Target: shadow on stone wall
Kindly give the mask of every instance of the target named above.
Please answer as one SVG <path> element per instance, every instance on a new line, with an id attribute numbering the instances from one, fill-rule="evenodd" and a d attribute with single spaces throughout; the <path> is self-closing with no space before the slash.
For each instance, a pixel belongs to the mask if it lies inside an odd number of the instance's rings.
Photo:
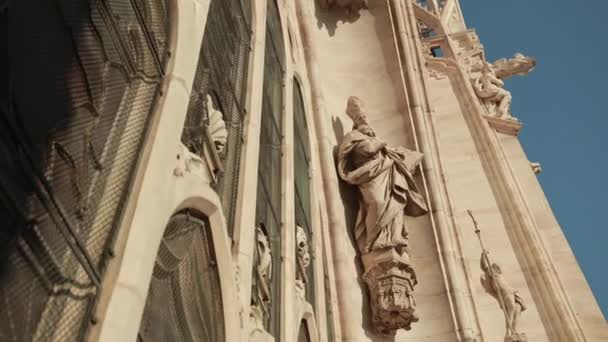
<path id="1" fill-rule="evenodd" d="M 332 38 L 335 34 L 339 23 L 354 23 L 360 16 L 359 12 L 349 16 L 346 9 L 334 7 L 327 9 L 320 5 L 317 0 L 313 0 L 315 8 L 315 16 L 317 19 L 317 27 L 321 30 L 324 26 L 329 34 Z"/>

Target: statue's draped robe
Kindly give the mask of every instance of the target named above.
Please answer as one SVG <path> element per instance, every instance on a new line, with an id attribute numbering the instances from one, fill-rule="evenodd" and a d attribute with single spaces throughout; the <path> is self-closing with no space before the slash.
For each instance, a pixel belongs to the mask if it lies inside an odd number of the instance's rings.
<path id="1" fill-rule="evenodd" d="M 422 154 L 402 148 L 386 148 L 374 155 L 366 155 L 365 144 L 373 143 L 375 139 L 354 129 L 346 135 L 339 147 L 338 170 L 340 177 L 349 184 L 357 185 L 360 191 L 359 210 L 355 230 L 355 237 L 359 248 L 362 253 L 366 253 L 372 250 L 393 247 L 405 247 L 408 251 L 407 230 L 404 215 L 413 216 L 420 216 L 425 214 L 428 210 L 423 197 L 418 193 L 412 174 L 422 158 Z"/>

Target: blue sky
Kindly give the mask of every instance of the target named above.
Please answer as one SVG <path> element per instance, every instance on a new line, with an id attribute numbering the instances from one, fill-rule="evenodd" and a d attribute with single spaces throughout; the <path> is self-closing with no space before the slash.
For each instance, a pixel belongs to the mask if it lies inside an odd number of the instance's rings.
<path id="1" fill-rule="evenodd" d="M 550 204 L 603 311 L 604 317 L 608 317 L 608 175 L 608 37 L 608 25 L 603 17 L 608 11 L 608 0 L 508 0 L 460 0 L 467 27 L 476 29 L 490 61 L 510 56 L 519 51 L 537 59 L 537 67 L 530 75 L 507 80 L 506 86 L 513 94 L 512 113 L 525 124 L 519 136 L 530 160 L 541 162 L 543 170 L 539 177 Z"/>

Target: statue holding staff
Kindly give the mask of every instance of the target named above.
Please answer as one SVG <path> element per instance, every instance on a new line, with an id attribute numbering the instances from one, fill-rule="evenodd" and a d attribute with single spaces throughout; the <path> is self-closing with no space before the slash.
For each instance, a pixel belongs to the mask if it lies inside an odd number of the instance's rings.
<path id="1" fill-rule="evenodd" d="M 496 263 L 492 263 L 489 257 L 489 253 L 483 245 L 480 229 L 478 228 L 477 223 L 469 209 L 467 212 L 473 221 L 475 228 L 475 232 L 479 240 L 483 251 L 482 252 L 480 264 L 484 274 L 481 280 L 482 285 L 490 295 L 497 299 L 505 317 L 506 331 L 505 342 L 527 342 L 526 335 L 518 332 L 518 322 L 522 312 L 526 310 L 526 308 L 523 300 L 516 290 L 515 290 L 506 282 L 501 267 Z"/>
<path id="2" fill-rule="evenodd" d="M 400 147 L 389 147 L 387 143 L 378 138 L 368 122 L 363 104 L 359 98 L 351 96 L 348 100 L 346 113 L 354 123 L 353 130 L 345 135 L 339 147 L 338 164 L 338 173 L 346 183 L 357 186 L 359 193 L 359 209 L 354 229 L 354 233 L 364 268 L 363 278 L 367 284 L 370 292 L 370 306 L 372 314 L 372 323 L 377 331 L 383 334 L 394 334 L 397 329 L 411 330 L 411 323 L 420 320 L 415 312 L 414 287 L 417 283 L 416 275 L 410 260 L 410 248 L 406 216 L 420 216 L 429 212 L 424 199 L 418 191 L 413 176 L 419 165 L 423 154 Z"/>

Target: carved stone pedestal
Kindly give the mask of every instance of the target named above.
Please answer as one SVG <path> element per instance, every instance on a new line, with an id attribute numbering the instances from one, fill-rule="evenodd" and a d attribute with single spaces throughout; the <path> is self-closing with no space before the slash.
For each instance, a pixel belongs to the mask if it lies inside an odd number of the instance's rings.
<path id="1" fill-rule="evenodd" d="M 490 126 L 500 133 L 516 136 L 518 135 L 522 127 L 522 123 L 516 120 L 512 119 L 504 119 L 493 117 L 486 117 Z"/>
<path id="2" fill-rule="evenodd" d="M 518 333 L 516 334 L 515 334 L 508 336 L 505 337 L 504 342 L 527 342 L 527 338 L 525 334 L 523 333 Z"/>
<path id="3" fill-rule="evenodd" d="M 400 255 L 392 249 L 382 253 L 371 253 L 363 257 L 366 272 L 363 277 L 367 284 L 370 294 L 370 304 L 372 315 L 372 324 L 378 333 L 394 335 L 397 329 L 411 330 L 411 322 L 417 322 L 418 318 L 415 312 L 415 303 L 413 295 L 414 287 L 417 283 L 415 272 L 411 266 L 407 254 Z"/>

